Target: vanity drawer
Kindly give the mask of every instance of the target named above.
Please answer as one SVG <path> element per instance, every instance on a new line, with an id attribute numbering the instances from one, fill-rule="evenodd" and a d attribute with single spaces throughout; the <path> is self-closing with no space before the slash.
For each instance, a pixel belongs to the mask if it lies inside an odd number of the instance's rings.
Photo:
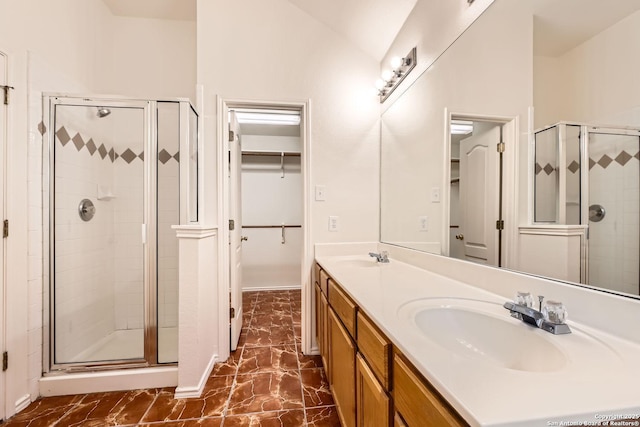
<path id="1" fill-rule="evenodd" d="M 313 278 L 314 282 L 315 283 L 319 285 L 320 281 L 320 276 L 321 268 L 319 264 L 315 263 L 314 266 L 314 274 Z"/>
<path id="2" fill-rule="evenodd" d="M 327 273 L 323 270 L 320 270 L 319 277 L 319 285 L 323 294 L 326 296 L 328 295 L 328 283 L 329 277 Z"/>
<path id="3" fill-rule="evenodd" d="M 389 390 L 390 383 L 389 372 L 390 358 L 392 346 L 388 340 L 360 310 L 357 315 L 357 342 L 359 350 L 368 362 L 372 370 L 385 389 Z"/>
<path id="4" fill-rule="evenodd" d="M 393 395 L 396 409 L 409 427 L 467 426 L 468 425 L 446 402 L 432 387 L 415 374 L 406 362 L 398 354 L 394 354 L 393 377 Z"/>
<path id="5" fill-rule="evenodd" d="M 356 310 L 356 305 L 331 278 L 328 282 L 329 286 L 329 303 L 340 319 L 351 336 L 355 338 Z"/>

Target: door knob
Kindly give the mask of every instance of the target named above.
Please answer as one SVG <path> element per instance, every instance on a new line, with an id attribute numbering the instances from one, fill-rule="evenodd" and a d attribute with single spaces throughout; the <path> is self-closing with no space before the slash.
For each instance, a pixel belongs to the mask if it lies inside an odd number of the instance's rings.
<path id="1" fill-rule="evenodd" d="M 248 237 L 246 236 L 242 236 L 241 239 L 241 241 L 247 241 L 248 239 Z"/>
<path id="2" fill-rule="evenodd" d="M 454 237 L 458 240 L 462 240 L 464 239 L 464 235 L 462 234 L 458 234 Z"/>

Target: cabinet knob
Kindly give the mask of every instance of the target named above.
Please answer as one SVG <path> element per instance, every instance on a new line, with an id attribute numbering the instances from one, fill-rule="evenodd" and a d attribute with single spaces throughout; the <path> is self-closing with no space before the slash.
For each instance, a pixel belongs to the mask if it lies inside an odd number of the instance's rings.
<path id="1" fill-rule="evenodd" d="M 241 241 L 247 241 L 248 239 L 248 237 L 246 236 L 242 236 L 241 239 Z"/>
<path id="2" fill-rule="evenodd" d="M 458 240 L 464 240 L 464 235 L 462 234 L 458 234 L 454 237 Z"/>

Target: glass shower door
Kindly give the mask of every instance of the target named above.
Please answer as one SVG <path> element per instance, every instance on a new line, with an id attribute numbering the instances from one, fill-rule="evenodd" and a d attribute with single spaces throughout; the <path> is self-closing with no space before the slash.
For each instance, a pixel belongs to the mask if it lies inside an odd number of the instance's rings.
<path id="1" fill-rule="evenodd" d="M 53 332 L 52 365 L 65 366 L 111 363 L 118 360 L 124 363 L 145 362 L 145 284 L 147 279 L 145 241 L 147 166 L 147 103 L 113 103 L 106 106 L 66 100 L 53 102 L 54 134 L 51 150 L 52 186 L 50 192 L 52 242 L 50 268 L 53 279 L 51 317 Z"/>
<path id="2" fill-rule="evenodd" d="M 640 138 L 637 132 L 601 133 L 596 131 L 589 133 L 588 151 L 589 155 L 589 197 L 588 284 L 637 295 L 640 291 L 639 269 L 640 259 L 640 173 Z"/>

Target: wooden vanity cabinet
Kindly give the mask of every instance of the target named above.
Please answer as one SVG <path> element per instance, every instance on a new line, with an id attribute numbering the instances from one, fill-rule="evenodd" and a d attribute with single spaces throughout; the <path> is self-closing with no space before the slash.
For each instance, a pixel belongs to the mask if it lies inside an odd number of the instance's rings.
<path id="1" fill-rule="evenodd" d="M 356 405 L 357 427 L 389 427 L 389 423 L 391 411 L 390 399 L 386 391 L 377 379 L 373 372 L 361 354 L 359 352 L 356 357 Z"/>
<path id="2" fill-rule="evenodd" d="M 396 352 L 393 359 L 393 394 L 396 416 L 409 427 L 451 426 L 455 427 L 468 425 L 447 403 L 432 387 L 427 381 L 422 379 L 414 370 L 412 366 L 401 355 Z"/>
<path id="3" fill-rule="evenodd" d="M 316 264 L 314 269 L 315 275 L 315 309 L 316 331 L 316 336 L 318 348 L 320 353 L 327 378 L 330 378 L 329 349 L 328 326 L 328 299 L 327 301 L 328 278 L 327 274 Z"/>
<path id="4" fill-rule="evenodd" d="M 372 320 L 365 314 L 337 283 L 318 267 L 315 292 L 316 302 L 316 319 L 318 343 L 342 427 L 401 427 L 464 426 L 468 425 L 418 372 L 408 360 L 393 346 L 391 342 Z"/>
<path id="5" fill-rule="evenodd" d="M 349 333 L 340 320 L 334 310 L 330 309 L 328 318 L 330 346 L 330 355 L 329 364 L 331 368 L 331 375 L 330 382 L 333 395 L 339 417 L 342 427 L 356 427 L 355 378 L 355 367 L 356 347 Z"/>

